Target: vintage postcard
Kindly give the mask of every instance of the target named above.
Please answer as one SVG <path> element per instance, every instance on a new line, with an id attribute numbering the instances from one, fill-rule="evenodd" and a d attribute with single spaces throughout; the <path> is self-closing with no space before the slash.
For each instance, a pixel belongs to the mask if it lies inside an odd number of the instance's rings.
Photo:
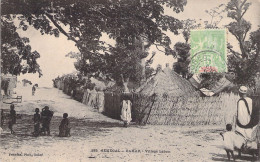
<path id="1" fill-rule="evenodd" d="M 260 145 L 260 127 L 259 122 L 260 100 L 260 0 L 254 0 L 56 0 L 1 0 L 1 9 L 0 102 L 0 162 L 56 162 L 131 161 L 135 162 L 166 161 L 202 162 L 215 161 L 259 161 Z"/>

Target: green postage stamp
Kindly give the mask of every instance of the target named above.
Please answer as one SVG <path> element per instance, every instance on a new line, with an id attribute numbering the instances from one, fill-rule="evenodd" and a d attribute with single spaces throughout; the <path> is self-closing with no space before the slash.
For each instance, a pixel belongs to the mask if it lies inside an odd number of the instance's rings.
<path id="1" fill-rule="evenodd" d="M 190 72 L 194 74 L 198 73 L 219 72 L 227 72 L 227 57 L 226 50 L 227 46 L 226 37 L 226 30 L 224 29 L 200 29 L 198 30 L 191 30 L 190 35 L 191 55 Z"/>

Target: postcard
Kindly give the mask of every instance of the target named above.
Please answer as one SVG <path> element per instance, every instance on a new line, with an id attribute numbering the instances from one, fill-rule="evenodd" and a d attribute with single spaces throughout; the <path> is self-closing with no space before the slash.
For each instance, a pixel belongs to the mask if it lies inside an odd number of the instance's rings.
<path id="1" fill-rule="evenodd" d="M 94 0 L 40 0 L 36 1 L 26 0 L 1 0 L 1 21 L 0 90 L 1 120 L 0 133 L 0 162 L 46 162 L 139 161 L 199 161 L 258 161 L 260 150 L 260 129 L 259 125 L 260 89 L 260 0 Z"/>

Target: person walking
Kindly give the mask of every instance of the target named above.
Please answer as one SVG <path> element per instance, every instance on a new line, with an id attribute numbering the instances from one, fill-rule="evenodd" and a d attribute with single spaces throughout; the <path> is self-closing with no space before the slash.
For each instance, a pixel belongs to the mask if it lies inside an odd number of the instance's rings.
<path id="1" fill-rule="evenodd" d="M 247 87 L 243 86 L 241 86 L 239 90 L 240 99 L 238 100 L 237 105 L 236 125 L 236 129 L 235 130 L 243 135 L 246 140 L 250 140 L 253 138 L 252 135 L 253 132 L 256 127 L 257 126 L 253 126 L 250 121 L 251 121 L 252 109 L 252 99 L 248 97 L 247 96 Z"/>

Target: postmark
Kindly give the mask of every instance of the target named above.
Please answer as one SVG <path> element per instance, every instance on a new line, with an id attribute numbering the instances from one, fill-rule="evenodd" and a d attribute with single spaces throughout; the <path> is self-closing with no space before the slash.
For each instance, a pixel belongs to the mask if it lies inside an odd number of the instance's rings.
<path id="1" fill-rule="evenodd" d="M 227 72 L 227 57 L 226 50 L 227 46 L 226 35 L 226 30 L 224 29 L 201 29 L 197 30 L 191 30 L 190 35 L 190 41 L 191 49 L 190 51 L 191 55 L 190 72 L 194 74 L 200 73 L 217 72 Z"/>

